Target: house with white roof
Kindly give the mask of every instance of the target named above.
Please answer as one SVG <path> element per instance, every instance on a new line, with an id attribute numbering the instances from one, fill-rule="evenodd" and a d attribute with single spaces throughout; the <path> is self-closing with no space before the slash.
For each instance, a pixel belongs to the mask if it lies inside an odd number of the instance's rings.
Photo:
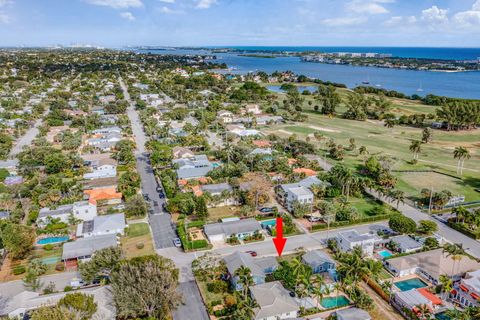
<path id="1" fill-rule="evenodd" d="M 233 121 L 234 116 L 232 112 L 225 110 L 221 110 L 217 112 L 217 117 L 222 123 L 226 124 L 228 123 L 232 123 Z"/>
<path id="2" fill-rule="evenodd" d="M 291 319 L 297 319 L 299 316 L 300 306 L 295 299 L 290 296 L 290 292 L 284 288 L 279 281 L 275 281 L 250 287 L 251 296 L 257 302 L 258 307 L 254 309 L 255 316 L 254 317 L 255 320 L 268 320 Z"/>
<path id="3" fill-rule="evenodd" d="M 372 319 L 370 315 L 367 311 L 354 307 L 350 307 L 352 308 L 342 309 L 335 312 L 337 318 L 335 319 L 340 320 L 370 320 Z"/>
<path id="4" fill-rule="evenodd" d="M 407 235 L 398 235 L 400 236 L 395 236 L 391 238 L 390 237 L 391 242 L 395 243 L 398 249 L 401 253 L 411 253 L 422 249 L 423 245 L 419 242 Z"/>
<path id="5" fill-rule="evenodd" d="M 337 237 L 337 244 L 340 250 L 344 252 L 352 251 L 356 247 L 360 247 L 363 253 L 367 256 L 372 256 L 373 254 L 375 242 L 379 240 L 378 236 L 371 234 L 359 234 L 357 230 L 349 230 L 343 231 L 338 232 Z"/>
<path id="6" fill-rule="evenodd" d="M 313 205 L 314 195 L 310 189 L 314 185 L 326 185 L 328 184 L 320 180 L 316 176 L 311 176 L 300 181 L 296 183 L 286 184 L 280 185 L 277 189 L 277 195 L 278 201 L 290 211 L 293 211 L 295 202 L 305 205 Z"/>
<path id="7" fill-rule="evenodd" d="M 77 231 L 76 233 L 77 237 L 91 237 L 96 236 L 113 234 L 114 235 L 119 234 L 124 235 L 125 229 L 127 226 L 124 213 L 121 213 L 108 215 L 96 216 L 91 220 L 85 221 L 77 226 Z"/>
<path id="8" fill-rule="evenodd" d="M 87 201 L 80 201 L 69 205 L 62 205 L 52 209 L 47 207 L 40 209 L 39 214 L 37 220 L 37 225 L 44 226 L 48 223 L 50 219 L 60 219 L 60 221 L 65 223 L 69 223 L 70 219 L 74 218 L 78 220 L 86 221 L 94 219 L 97 215 L 97 206 Z"/>
<path id="9" fill-rule="evenodd" d="M 464 307 L 480 307 L 480 269 L 474 271 L 468 272 L 465 275 L 460 281 L 459 283 L 455 283 L 454 288 L 451 293 L 452 298 Z"/>
<path id="10" fill-rule="evenodd" d="M 63 244 L 62 257 L 62 261 L 66 262 L 73 261 L 81 261 L 85 262 L 90 260 L 97 250 L 98 251 L 104 249 L 113 247 L 117 247 L 119 243 L 115 234 L 108 234 L 106 235 L 101 235 L 83 238 L 80 238 L 72 242 L 67 242 Z"/>
<path id="11" fill-rule="evenodd" d="M 208 159 L 206 155 L 196 155 L 190 158 L 176 159 L 172 160 L 173 164 L 179 169 L 176 170 L 178 179 L 194 179 L 204 177 L 211 171 L 213 170 L 213 165 Z"/>

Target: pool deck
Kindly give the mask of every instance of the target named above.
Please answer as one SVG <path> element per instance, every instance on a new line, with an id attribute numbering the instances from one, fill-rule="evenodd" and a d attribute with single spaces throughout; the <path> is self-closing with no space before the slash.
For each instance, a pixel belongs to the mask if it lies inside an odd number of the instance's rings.
<path id="1" fill-rule="evenodd" d="M 429 282 L 429 281 L 421 277 L 416 274 L 411 274 L 413 275 L 410 275 L 402 277 L 395 277 L 390 280 L 391 281 L 393 282 L 393 287 L 392 285 L 393 292 L 400 292 L 401 290 L 397 287 L 395 286 L 395 282 L 399 282 L 414 279 L 419 279 L 423 282 L 426 283 L 426 287 L 424 288 L 428 288 L 434 285 Z"/>

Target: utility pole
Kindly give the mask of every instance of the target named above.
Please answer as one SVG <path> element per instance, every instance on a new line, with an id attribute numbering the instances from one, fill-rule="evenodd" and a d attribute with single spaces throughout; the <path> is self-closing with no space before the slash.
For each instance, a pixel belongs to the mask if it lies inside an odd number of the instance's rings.
<path id="1" fill-rule="evenodd" d="M 431 214 L 432 206 L 433 191 L 433 187 L 431 187 L 430 196 L 429 203 L 429 207 L 428 211 L 430 215 Z"/>

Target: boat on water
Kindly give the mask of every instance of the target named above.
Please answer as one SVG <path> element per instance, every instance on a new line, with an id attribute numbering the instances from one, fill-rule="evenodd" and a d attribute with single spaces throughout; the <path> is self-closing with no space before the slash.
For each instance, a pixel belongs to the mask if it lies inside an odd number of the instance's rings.
<path id="1" fill-rule="evenodd" d="M 415 91 L 419 92 L 423 92 L 424 90 L 422 84 L 423 83 L 420 83 L 420 87 Z"/>

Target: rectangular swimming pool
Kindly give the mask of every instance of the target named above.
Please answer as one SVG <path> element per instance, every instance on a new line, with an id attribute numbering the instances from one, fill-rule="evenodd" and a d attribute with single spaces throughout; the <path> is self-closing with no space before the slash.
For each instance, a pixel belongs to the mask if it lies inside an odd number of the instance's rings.
<path id="1" fill-rule="evenodd" d="M 407 290 L 422 288 L 427 287 L 427 285 L 425 282 L 418 278 L 414 278 L 406 280 L 397 282 L 394 283 L 396 287 L 402 291 L 409 291 Z"/>
<path id="2" fill-rule="evenodd" d="M 272 220 L 270 220 L 262 221 L 261 224 L 263 228 L 271 227 L 275 227 L 276 225 L 276 220 L 274 219 Z"/>
<path id="3" fill-rule="evenodd" d="M 387 250 L 384 250 L 377 252 L 379 256 L 380 255 L 383 258 L 387 258 L 392 256 L 393 254 L 389 251 Z"/>
<path id="4" fill-rule="evenodd" d="M 57 237 L 50 237 L 41 239 L 37 241 L 37 244 L 42 245 L 57 243 L 64 242 L 69 240 L 69 237 L 67 236 L 59 236 Z"/>
<path id="5" fill-rule="evenodd" d="M 333 297 L 327 297 L 322 299 L 320 305 L 321 303 L 322 307 L 328 309 L 333 308 L 337 308 L 349 305 L 351 303 L 350 302 L 346 297 L 342 295 L 343 296 Z"/>

